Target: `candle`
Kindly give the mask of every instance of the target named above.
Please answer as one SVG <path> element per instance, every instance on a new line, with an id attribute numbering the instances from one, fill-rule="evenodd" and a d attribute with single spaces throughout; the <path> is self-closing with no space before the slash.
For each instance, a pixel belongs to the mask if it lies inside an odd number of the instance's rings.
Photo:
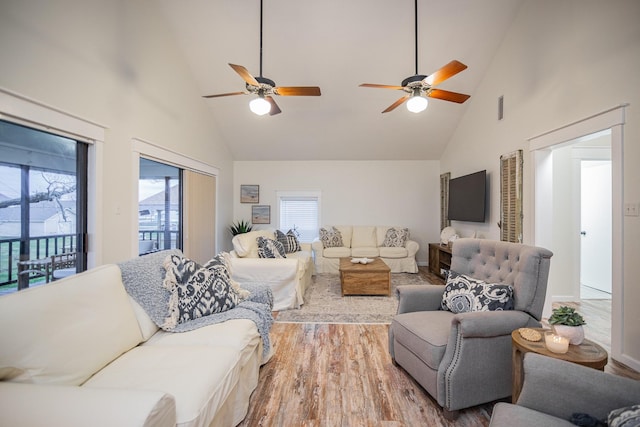
<path id="1" fill-rule="evenodd" d="M 555 353 L 567 353 L 569 344 L 569 339 L 563 336 L 557 335 L 552 332 L 545 332 L 545 344 L 548 350 Z"/>

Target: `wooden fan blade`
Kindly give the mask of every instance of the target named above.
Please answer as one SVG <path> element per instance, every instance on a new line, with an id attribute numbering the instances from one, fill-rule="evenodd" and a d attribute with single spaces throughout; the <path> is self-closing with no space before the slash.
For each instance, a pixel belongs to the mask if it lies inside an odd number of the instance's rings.
<path id="1" fill-rule="evenodd" d="M 272 116 L 276 114 L 278 114 L 282 112 L 278 106 L 272 96 L 265 96 L 265 99 L 271 104 L 271 108 L 269 114 Z"/>
<path id="2" fill-rule="evenodd" d="M 233 92 L 231 93 L 227 93 L 210 95 L 202 96 L 205 98 L 211 98 L 229 96 L 240 95 L 244 95 L 248 93 L 244 92 Z"/>
<path id="3" fill-rule="evenodd" d="M 402 90 L 405 89 L 401 86 L 382 85 L 380 84 L 371 84 L 366 83 L 358 85 L 361 87 L 378 88 L 389 89 Z"/>
<path id="4" fill-rule="evenodd" d="M 463 94 L 444 90 L 436 89 L 432 89 L 428 95 L 430 97 L 448 101 L 459 103 L 463 103 L 470 98 L 470 95 Z"/>
<path id="5" fill-rule="evenodd" d="M 402 104 L 407 100 L 409 99 L 410 95 L 407 95 L 402 97 L 392 104 L 386 109 L 383 111 L 382 112 L 382 113 L 386 113 L 391 111 L 398 107 L 398 106 Z"/>
<path id="6" fill-rule="evenodd" d="M 273 89 L 277 95 L 286 96 L 321 96 L 320 87 L 277 87 Z"/>
<path id="7" fill-rule="evenodd" d="M 245 82 L 253 86 L 260 86 L 260 83 L 250 74 L 246 68 L 240 65 L 237 65 L 229 63 L 229 66 L 233 68 L 243 79 Z"/>
<path id="8" fill-rule="evenodd" d="M 441 68 L 425 78 L 424 81 L 431 86 L 437 85 L 445 80 L 462 71 L 468 67 L 455 59 Z"/>

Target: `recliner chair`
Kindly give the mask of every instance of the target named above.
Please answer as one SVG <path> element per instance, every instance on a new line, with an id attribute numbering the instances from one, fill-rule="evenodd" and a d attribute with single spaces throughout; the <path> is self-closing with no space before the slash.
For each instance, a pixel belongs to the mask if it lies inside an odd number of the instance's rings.
<path id="1" fill-rule="evenodd" d="M 414 285 L 398 287 L 399 302 L 398 311 L 389 328 L 389 349 L 392 359 L 415 379 L 441 405 L 448 419 L 455 419 L 461 409 L 505 398 L 511 395 L 512 381 L 512 356 L 511 331 L 523 327 L 539 327 L 542 313 L 552 252 L 546 249 L 514 243 L 479 239 L 462 238 L 453 242 L 451 270 L 490 283 L 509 284 L 513 286 L 514 309 L 501 311 L 479 311 L 455 314 L 440 308 L 445 287 L 438 285 Z"/>

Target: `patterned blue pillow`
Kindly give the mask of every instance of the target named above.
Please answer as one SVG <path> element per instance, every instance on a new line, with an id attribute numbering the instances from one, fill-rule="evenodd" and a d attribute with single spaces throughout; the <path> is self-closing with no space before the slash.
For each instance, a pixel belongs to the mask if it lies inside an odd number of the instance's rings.
<path id="1" fill-rule="evenodd" d="M 485 282 L 453 271 L 448 272 L 446 287 L 442 298 L 441 309 L 457 313 L 480 311 L 513 310 L 514 306 L 513 295 L 513 286 L 505 284 L 489 284 Z"/>
<path id="2" fill-rule="evenodd" d="M 384 247 L 405 247 L 407 241 L 409 237 L 409 232 L 408 228 L 389 228 L 386 233 L 385 238 L 382 245 Z"/>
<path id="3" fill-rule="evenodd" d="M 258 254 L 259 258 L 286 258 L 286 253 L 283 245 L 279 241 L 263 237 L 259 237 L 255 240 L 257 240 L 258 250 Z"/>
<path id="4" fill-rule="evenodd" d="M 277 241 L 281 243 L 284 248 L 286 253 L 291 253 L 296 252 L 301 250 L 301 247 L 296 235 L 291 229 L 286 234 L 279 230 L 276 230 L 276 237 Z"/>
<path id="5" fill-rule="evenodd" d="M 610 412 L 608 416 L 608 427 L 633 427 L 640 426 L 640 404 L 631 406 L 617 409 Z"/>
<path id="6" fill-rule="evenodd" d="M 232 309 L 240 303 L 242 299 L 232 286 L 229 273 L 223 260 L 216 261 L 207 263 L 207 269 L 194 261 L 179 255 L 168 255 L 164 262 L 166 273 L 163 284 L 171 293 L 169 301 L 169 314 L 161 328 L 167 330 L 172 330 L 179 324 L 202 317 Z"/>

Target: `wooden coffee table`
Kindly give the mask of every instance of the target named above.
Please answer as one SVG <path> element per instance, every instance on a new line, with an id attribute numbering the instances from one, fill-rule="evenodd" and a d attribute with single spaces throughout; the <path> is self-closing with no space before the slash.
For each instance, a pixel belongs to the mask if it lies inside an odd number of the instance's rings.
<path id="1" fill-rule="evenodd" d="M 379 258 L 375 258 L 373 262 L 366 264 L 352 263 L 350 258 L 341 258 L 339 267 L 341 283 L 342 296 L 351 295 L 391 295 L 390 276 L 391 278 L 390 268 Z"/>
<path id="2" fill-rule="evenodd" d="M 601 346 L 590 340 L 586 339 L 579 345 L 569 345 L 569 349 L 567 353 L 562 354 L 551 352 L 546 348 L 544 340 L 544 332 L 550 329 L 533 328 L 541 333 L 542 339 L 536 342 L 526 340 L 522 337 L 517 329 L 512 332 L 512 347 L 513 377 L 512 402 L 516 403 L 520 393 L 524 378 L 523 361 L 525 353 L 532 352 L 593 368 L 603 371 L 608 361 L 608 354 Z"/>

